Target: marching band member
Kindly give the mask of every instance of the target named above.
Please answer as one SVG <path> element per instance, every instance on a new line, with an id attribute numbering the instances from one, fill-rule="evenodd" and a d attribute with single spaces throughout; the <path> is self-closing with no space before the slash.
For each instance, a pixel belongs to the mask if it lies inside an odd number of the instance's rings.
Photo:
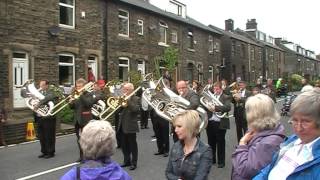
<path id="1" fill-rule="evenodd" d="M 244 81 L 240 81 L 239 84 L 239 92 L 233 95 L 233 99 L 232 101 L 234 104 L 234 115 L 236 124 L 236 128 L 238 141 L 239 142 L 242 136 L 246 133 L 247 129 L 247 123 L 245 115 L 245 104 L 246 100 L 250 95 L 251 97 L 251 92 L 246 89 L 246 84 Z"/>
<path id="2" fill-rule="evenodd" d="M 151 117 L 152 115 L 154 130 L 157 144 L 158 152 L 154 153 L 154 155 L 162 155 L 165 157 L 167 157 L 169 152 L 170 147 L 169 138 L 169 121 L 168 121 L 160 116 L 153 110 L 152 109 Z M 164 82 L 169 89 L 170 87 L 170 81 L 167 79 L 163 79 Z"/>
<path id="3" fill-rule="evenodd" d="M 267 83 L 263 89 L 262 88 L 261 93 L 268 95 L 276 104 L 276 91 L 273 84 L 273 80 L 269 78 L 268 80 L 267 78 Z"/>
<path id="4" fill-rule="evenodd" d="M 135 95 L 133 95 L 123 104 L 122 111 L 120 112 L 119 119 L 119 123 L 117 131 L 122 131 L 121 144 L 121 146 L 124 158 L 124 162 L 121 166 L 121 167 L 125 167 L 130 166 L 129 170 L 135 170 L 137 166 L 138 154 L 138 147 L 136 139 L 136 133 L 139 132 L 138 121 L 138 114 L 140 111 L 140 102 L 139 98 Z M 122 88 L 122 91 L 125 96 L 131 95 L 130 94 L 134 91 L 134 87 L 132 83 L 125 83 Z"/>
<path id="5" fill-rule="evenodd" d="M 40 143 L 41 147 L 41 153 L 43 153 L 37 157 L 41 158 L 45 158 L 46 159 L 54 157 L 55 149 L 56 128 L 56 120 L 55 116 L 51 116 L 41 117 L 39 114 L 35 113 L 35 122 L 37 122 L 38 126 L 37 130 Z M 53 101 L 56 97 L 53 92 L 49 89 L 49 81 L 45 80 L 41 80 L 39 83 L 40 91 L 45 97 L 44 99 L 39 102 L 39 104 L 37 104 L 35 109 L 39 108 L 42 105 L 46 104 L 50 101 Z"/>
<path id="6" fill-rule="evenodd" d="M 187 110 L 178 114 L 174 117 L 173 122 L 179 140 L 172 147 L 168 163 L 166 170 L 166 176 L 168 180 L 203 180 L 207 179 L 209 173 L 212 165 L 212 157 L 211 148 L 200 140 L 197 136 L 199 132 L 200 126 L 200 118 L 198 112 L 194 110 Z"/>
<path id="7" fill-rule="evenodd" d="M 186 108 L 189 109 L 193 109 L 193 110 L 197 109 L 200 103 L 200 99 L 198 95 L 195 92 L 188 88 L 188 85 L 186 81 L 182 80 L 181 80 L 176 83 L 176 89 L 179 95 L 184 98 L 190 102 L 190 105 Z M 175 143 L 178 139 L 176 134 L 174 130 L 173 133 L 173 139 Z"/>
<path id="8" fill-rule="evenodd" d="M 231 107 L 231 102 L 230 97 L 224 94 L 222 88 L 222 84 L 219 82 L 217 82 L 213 84 L 211 91 L 213 91 L 215 97 L 223 104 L 222 106 L 218 105 L 216 105 L 206 110 L 208 115 L 209 120 L 208 123 L 206 131 L 207 133 L 208 143 L 212 149 L 213 158 L 212 159 L 212 164 L 216 164 L 216 156 L 218 160 L 218 168 L 223 168 L 225 165 L 225 136 L 227 129 L 230 129 L 230 124 L 228 114 L 221 118 L 219 117 L 215 114 L 216 112 L 227 113 L 230 111 Z M 217 150 L 217 157 L 216 154 L 216 148 Z"/>
<path id="9" fill-rule="evenodd" d="M 74 114 L 75 130 L 77 138 L 78 147 L 79 147 L 80 156 L 78 160 L 79 161 L 83 160 L 82 159 L 83 154 L 81 149 L 79 143 L 80 134 L 83 128 L 89 121 L 93 119 L 93 117 L 91 113 L 91 109 L 95 101 L 91 93 L 87 92 L 83 92 L 80 97 L 72 97 L 70 100 L 70 108 L 74 110 Z M 87 82 L 84 78 L 79 78 L 76 82 L 74 91 L 78 91 L 84 87 Z"/>

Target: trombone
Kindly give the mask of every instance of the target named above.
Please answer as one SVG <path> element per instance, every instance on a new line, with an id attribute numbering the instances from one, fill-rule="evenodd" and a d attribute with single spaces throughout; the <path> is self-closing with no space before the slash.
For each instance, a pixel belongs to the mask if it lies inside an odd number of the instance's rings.
<path id="1" fill-rule="evenodd" d="M 133 91 L 133 92 L 126 96 L 124 95 L 114 97 L 116 96 L 113 96 L 109 97 L 106 101 L 106 103 L 108 107 L 102 112 L 101 112 L 99 116 L 100 120 L 106 120 L 117 111 L 120 107 L 125 106 L 128 100 L 137 92 L 141 89 L 144 84 L 143 82 L 148 81 L 151 79 L 152 79 L 153 75 L 152 73 L 148 73 L 142 78 L 142 82 L 140 86 Z"/>
<path id="2" fill-rule="evenodd" d="M 93 82 L 89 82 L 83 86 L 80 90 L 75 90 L 68 96 L 55 105 L 49 112 L 49 115 L 53 116 L 59 112 L 67 106 L 72 102 L 77 99 L 85 92 L 92 92 L 94 87 L 94 83 Z"/>

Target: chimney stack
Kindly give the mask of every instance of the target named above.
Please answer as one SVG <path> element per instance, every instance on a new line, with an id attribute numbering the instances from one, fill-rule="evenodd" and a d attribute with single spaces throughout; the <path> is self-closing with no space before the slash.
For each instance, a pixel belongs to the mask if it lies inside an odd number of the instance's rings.
<path id="1" fill-rule="evenodd" d="M 229 31 L 233 32 L 234 30 L 234 21 L 232 19 L 229 19 L 225 20 L 225 31 Z"/>
<path id="2" fill-rule="evenodd" d="M 247 31 L 249 29 L 253 29 L 257 30 L 257 24 L 256 19 L 250 19 L 252 20 L 247 20 L 246 27 Z"/>

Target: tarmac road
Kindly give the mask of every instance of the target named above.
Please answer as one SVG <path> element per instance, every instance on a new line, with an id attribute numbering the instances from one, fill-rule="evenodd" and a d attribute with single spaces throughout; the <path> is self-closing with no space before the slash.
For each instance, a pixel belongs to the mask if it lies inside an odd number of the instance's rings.
<path id="1" fill-rule="evenodd" d="M 56 157 L 49 159 L 40 159 L 37 157 L 40 153 L 40 145 L 38 141 L 6 147 L 0 147 L 0 170 L 1 180 L 24 179 L 55 180 L 59 178 L 74 165 L 75 161 L 78 157 L 78 150 L 76 142 L 76 136 L 73 134 L 69 135 L 57 137 L 56 146 Z M 138 167 L 136 170 L 132 171 L 125 169 L 135 180 L 165 180 L 165 169 L 168 161 L 168 157 L 156 156 L 152 154 L 156 151 L 156 144 L 155 139 L 152 138 L 153 132 L 151 127 L 151 123 L 149 123 L 150 129 L 142 129 L 137 137 L 138 141 L 139 154 L 138 161 Z M 216 165 L 212 167 L 209 177 L 210 180 L 230 180 L 231 164 L 230 158 L 236 144 L 236 135 L 234 118 L 230 116 L 231 129 L 227 131 L 226 138 L 226 167 L 217 169 Z M 120 149 L 117 149 L 115 154 L 112 158 L 120 164 L 122 163 L 122 154 Z M 286 127 L 287 134 L 291 134 L 291 129 L 287 122 L 289 117 L 282 117 L 282 122 Z M 205 132 L 203 132 L 200 137 L 207 143 Z M 282 102 L 278 102 L 277 104 L 279 111 L 282 106 Z"/>

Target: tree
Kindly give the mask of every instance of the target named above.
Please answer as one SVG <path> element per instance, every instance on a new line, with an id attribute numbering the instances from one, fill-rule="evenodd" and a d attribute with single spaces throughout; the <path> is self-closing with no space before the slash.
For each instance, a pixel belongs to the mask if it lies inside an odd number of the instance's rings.
<path id="1" fill-rule="evenodd" d="M 161 76 L 160 69 L 160 64 L 165 67 L 165 69 L 169 71 L 169 72 L 171 75 L 174 71 L 177 65 L 178 61 L 178 49 L 173 47 L 170 47 L 166 48 L 162 56 L 157 56 L 154 58 L 155 68 L 155 77 L 157 77 L 157 78 Z"/>

